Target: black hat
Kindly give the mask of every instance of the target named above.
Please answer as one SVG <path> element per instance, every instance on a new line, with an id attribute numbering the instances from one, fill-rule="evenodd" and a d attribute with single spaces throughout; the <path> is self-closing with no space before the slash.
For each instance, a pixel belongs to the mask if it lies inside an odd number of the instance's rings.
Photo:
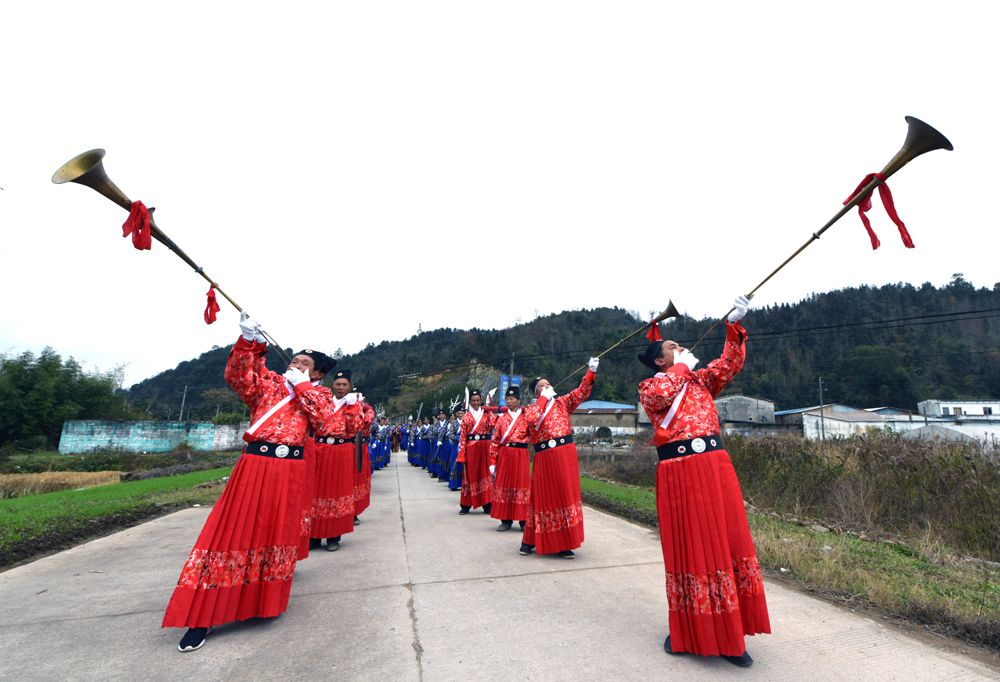
<path id="1" fill-rule="evenodd" d="M 442 414 L 447 414 L 447 412 L 444 408 L 443 406 L 436 410 L 435 415 Z"/>
<path id="2" fill-rule="evenodd" d="M 478 389 L 474 389 L 470 392 L 469 396 L 470 398 L 474 396 L 477 396 L 482 397 L 481 393 Z"/>
<path id="3" fill-rule="evenodd" d="M 347 379 L 350 382 L 352 379 L 352 374 L 351 370 L 339 370 L 333 375 L 334 381 L 341 378 Z"/>
<path id="4" fill-rule="evenodd" d="M 512 396 L 520 400 L 520 391 L 518 386 L 512 386 L 507 389 L 505 396 L 508 397 Z"/>
<path id="5" fill-rule="evenodd" d="M 539 382 L 544 377 L 537 377 L 531 381 L 529 385 L 529 391 L 533 394 Z"/>
<path id="6" fill-rule="evenodd" d="M 311 349 L 305 349 L 296 354 L 299 355 L 306 355 L 313 358 L 315 370 L 325 374 L 332 370 L 337 365 L 337 360 L 319 351 Z"/>
<path id="7" fill-rule="evenodd" d="M 664 341 L 653 341 L 648 345 L 644 353 L 637 356 L 642 363 L 654 371 L 659 371 L 660 368 L 655 364 L 655 360 L 660 356 Z"/>
<path id="8" fill-rule="evenodd" d="M 460 404 L 453 409 L 452 414 L 455 415 L 460 412 L 464 412 L 464 406 Z"/>

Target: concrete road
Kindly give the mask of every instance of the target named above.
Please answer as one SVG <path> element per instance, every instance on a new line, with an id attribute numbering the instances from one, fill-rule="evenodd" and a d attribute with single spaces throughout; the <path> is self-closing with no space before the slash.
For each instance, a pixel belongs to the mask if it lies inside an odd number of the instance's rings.
<path id="1" fill-rule="evenodd" d="M 278 619 L 231 624 L 213 631 L 203 649 L 182 655 L 175 648 L 182 631 L 159 629 L 165 603 L 208 511 L 202 507 L 182 511 L 0 574 L 0 680 L 350 680 L 643 680 L 647 679 L 832 680 L 997 680 L 1000 671 L 963 654 L 913 639 L 894 628 L 776 585 L 766 585 L 774 634 L 747 639 L 756 665 L 745 671 L 722 660 L 667 656 L 661 649 L 667 615 L 660 547 L 655 532 L 588 508 L 585 512 L 587 539 L 576 560 L 518 555 L 519 532 L 496 533 L 496 522 L 480 513 L 458 516 L 458 496 L 403 459 L 374 475 L 372 505 L 355 533 L 345 537 L 340 552 L 315 551 L 298 568 L 288 611 Z"/>

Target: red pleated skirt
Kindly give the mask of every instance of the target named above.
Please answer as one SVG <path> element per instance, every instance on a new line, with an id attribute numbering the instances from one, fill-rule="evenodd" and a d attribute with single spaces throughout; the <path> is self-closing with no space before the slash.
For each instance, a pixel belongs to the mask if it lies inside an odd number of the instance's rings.
<path id="1" fill-rule="evenodd" d="M 302 512 L 301 486 L 305 467 L 304 461 L 273 458 L 244 453 L 238 460 L 223 492 L 213 508 L 183 568 L 164 615 L 162 627 L 207 627 L 248 618 L 277 616 L 286 609 L 297 559 L 297 545 L 301 534 Z"/>
<path id="2" fill-rule="evenodd" d="M 356 467 L 354 442 L 338 444 L 315 444 L 316 472 L 311 511 L 311 538 L 327 538 L 338 537 L 353 531 L 355 473 Z"/>
<path id="3" fill-rule="evenodd" d="M 368 444 L 364 442 L 363 447 L 362 463 L 360 472 L 358 470 L 356 464 L 352 464 L 354 473 L 354 515 L 358 517 L 370 504 L 371 478 L 371 462 Z"/>
<path id="4" fill-rule="evenodd" d="M 745 512 L 740 486 L 727 451 L 718 451 L 661 461 L 658 466 L 656 480 L 657 505 L 669 609 L 669 633 L 673 650 L 707 656 L 740 655 L 746 650 L 744 636 L 771 632 L 761 573 Z"/>
<path id="5" fill-rule="evenodd" d="M 309 546 L 314 486 L 315 486 L 316 460 L 316 442 L 310 438 L 304 447 L 303 460 L 305 464 L 301 487 L 302 518 L 297 553 L 298 562 L 308 558 L 310 550 Z"/>
<path id="6" fill-rule="evenodd" d="M 496 477 L 494 481 L 494 497 L 491 512 L 492 517 L 501 520 L 509 520 L 526 521 L 528 517 L 531 481 L 530 456 L 527 448 L 500 447 L 497 457 Z"/>
<path id="7" fill-rule="evenodd" d="M 528 515 L 523 536 L 523 543 L 535 546 L 536 554 L 549 554 L 580 547 L 584 540 L 584 525 L 577 453 L 574 442 L 536 452 L 531 478 L 531 489 Z"/>
<path id="8" fill-rule="evenodd" d="M 492 477 L 489 471 L 489 440 L 467 441 L 465 452 L 465 460 L 460 498 L 460 505 L 474 508 L 481 507 L 492 502 L 493 498 L 493 484 Z"/>

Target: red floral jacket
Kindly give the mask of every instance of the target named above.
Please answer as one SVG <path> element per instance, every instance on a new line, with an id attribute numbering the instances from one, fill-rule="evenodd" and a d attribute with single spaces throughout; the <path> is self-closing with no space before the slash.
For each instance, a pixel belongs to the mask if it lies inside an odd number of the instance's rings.
<path id="1" fill-rule="evenodd" d="M 568 394 L 554 397 L 555 404 L 539 426 L 538 423 L 544 413 L 549 399 L 542 397 L 536 403 L 523 407 L 524 413 L 522 419 L 526 419 L 529 432 L 529 438 L 532 443 L 542 442 L 572 433 L 572 429 L 570 416 L 577 407 L 590 396 L 596 375 L 588 369 L 579 386 Z"/>
<path id="2" fill-rule="evenodd" d="M 639 384 L 640 401 L 654 426 L 653 444 L 657 445 L 719 433 L 720 426 L 714 402 L 714 398 L 742 368 L 745 358 L 746 330 L 738 323 L 727 323 L 727 335 L 722 355 L 702 369 L 691 371 L 686 365 L 678 363 Z M 686 384 L 687 388 L 683 400 L 666 429 L 661 426 L 674 402 Z"/>

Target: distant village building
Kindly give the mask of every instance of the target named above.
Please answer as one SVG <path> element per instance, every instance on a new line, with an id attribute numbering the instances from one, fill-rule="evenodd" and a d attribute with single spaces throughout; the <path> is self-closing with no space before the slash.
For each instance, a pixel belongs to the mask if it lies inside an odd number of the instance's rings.
<path id="1" fill-rule="evenodd" d="M 723 435 L 734 434 L 746 436 L 761 435 L 773 435 L 785 429 L 775 424 L 775 402 L 764 398 L 736 394 L 720 397 L 715 400 L 715 404 Z"/>
<path id="2" fill-rule="evenodd" d="M 864 434 L 873 430 L 881 430 L 885 428 L 885 419 L 883 415 L 840 404 L 825 404 L 827 405 L 777 411 L 775 415 L 776 422 L 780 424 L 800 426 L 802 435 L 808 439 L 821 439 L 844 438 Z"/>
<path id="3" fill-rule="evenodd" d="M 932 417 L 1000 417 L 1000 401 L 968 401 L 931 399 L 923 401 L 917 404 L 918 414 Z"/>
<path id="4" fill-rule="evenodd" d="M 625 404 L 596 400 L 590 400 L 580 404 L 570 417 L 575 434 L 588 435 L 596 438 L 609 439 L 616 437 L 630 437 L 635 436 L 638 430 L 638 417 L 641 410 L 634 404 Z"/>

